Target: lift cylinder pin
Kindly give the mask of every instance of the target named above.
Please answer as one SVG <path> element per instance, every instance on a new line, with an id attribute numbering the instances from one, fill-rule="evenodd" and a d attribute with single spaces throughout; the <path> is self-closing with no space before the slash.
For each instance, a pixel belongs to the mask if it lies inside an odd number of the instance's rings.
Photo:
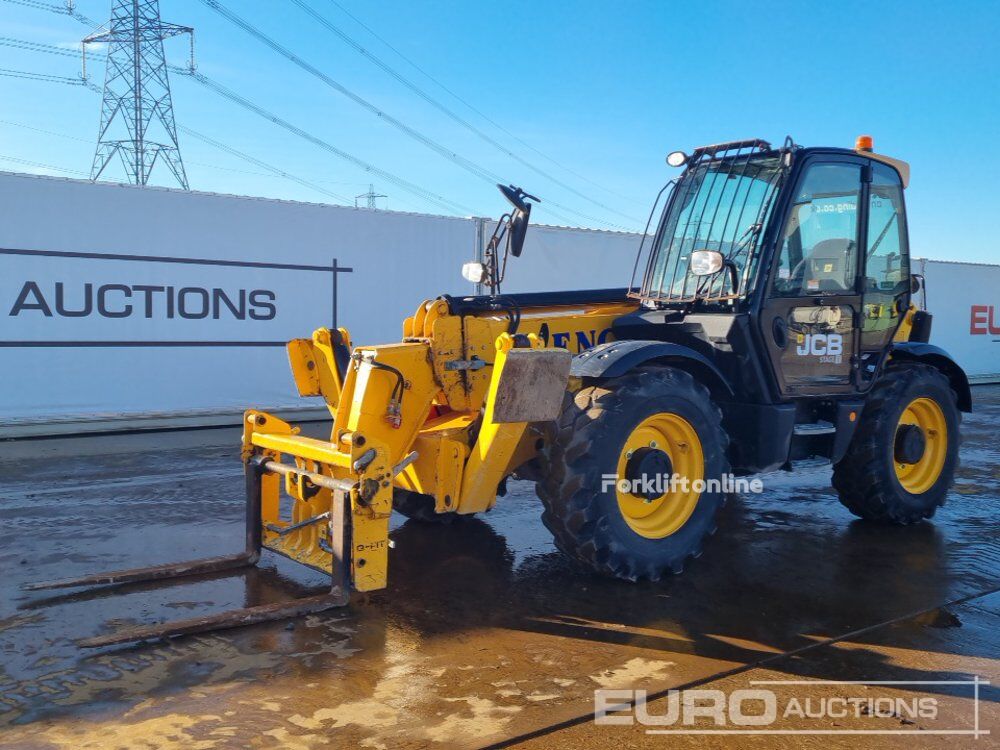
<path id="1" fill-rule="evenodd" d="M 303 476 L 316 486 L 332 490 L 350 491 L 353 486 L 352 482 L 327 476 L 275 461 L 265 461 L 260 464 L 263 471 L 285 475 Z"/>

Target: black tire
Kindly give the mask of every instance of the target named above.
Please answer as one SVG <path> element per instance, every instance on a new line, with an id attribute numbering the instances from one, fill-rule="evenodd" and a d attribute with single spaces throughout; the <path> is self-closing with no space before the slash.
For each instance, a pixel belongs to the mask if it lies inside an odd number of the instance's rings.
<path id="1" fill-rule="evenodd" d="M 934 367 L 919 363 L 901 361 L 889 365 L 868 396 L 859 424 L 845 455 L 834 467 L 833 484 L 843 505 L 854 514 L 865 520 L 901 525 L 908 525 L 932 517 L 939 506 L 943 505 L 958 465 L 961 415 L 957 406 L 957 396 L 946 377 Z M 894 455 L 897 429 L 904 410 L 917 398 L 929 398 L 937 404 L 943 414 L 947 429 L 947 440 L 943 468 L 931 487 L 917 495 L 907 491 L 897 478 Z"/>
<path id="2" fill-rule="evenodd" d="M 725 499 L 723 492 L 702 493 L 690 517 L 672 535 L 651 539 L 634 531 L 620 512 L 615 489 L 602 490 L 602 475 L 617 473 L 617 461 L 632 430 L 647 417 L 662 412 L 680 415 L 693 427 L 702 445 L 706 478 L 719 477 L 729 472 L 728 437 L 722 426 L 722 415 L 705 388 L 688 373 L 671 367 L 643 368 L 616 379 L 583 388 L 567 399 L 561 416 L 552 429 L 543 452 L 545 476 L 535 487 L 545 509 L 542 518 L 561 551 L 603 574 L 629 580 L 659 580 L 666 572 L 681 573 L 688 559 L 699 556 L 705 538 L 715 531 L 715 518 Z"/>
<path id="3" fill-rule="evenodd" d="M 443 513 L 435 513 L 435 501 L 432 496 L 397 488 L 395 488 L 393 496 L 393 509 L 410 519 L 421 523 L 438 524 L 449 524 L 454 522 L 459 515 L 453 512 Z"/>

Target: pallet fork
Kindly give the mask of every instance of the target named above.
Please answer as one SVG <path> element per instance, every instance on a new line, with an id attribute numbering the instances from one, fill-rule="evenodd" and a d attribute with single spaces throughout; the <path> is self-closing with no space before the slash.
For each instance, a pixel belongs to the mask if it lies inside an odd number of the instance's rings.
<path id="1" fill-rule="evenodd" d="M 124 629 L 111 634 L 80 640 L 78 646 L 93 648 L 205 632 L 291 618 L 344 606 L 349 602 L 350 526 L 347 516 L 351 486 L 349 482 L 320 475 L 258 456 L 245 463 L 246 495 L 246 522 L 245 549 L 237 554 L 193 560 L 179 563 L 113 571 L 77 577 L 26 584 L 23 589 L 31 591 L 157 581 L 171 581 L 192 576 L 235 570 L 255 565 L 262 555 L 262 481 L 266 475 L 301 476 L 314 486 L 329 489 L 332 497 L 331 509 L 314 518 L 292 524 L 278 531 L 281 537 L 321 521 L 327 521 L 331 540 L 331 587 L 328 593 L 287 602 L 273 603 L 227 611 L 212 615 Z"/>
<path id="2" fill-rule="evenodd" d="M 429 340 L 415 337 L 403 343 L 361 348 L 350 354 L 347 331 L 316 330 L 312 338 L 291 341 L 288 349 L 299 394 L 324 397 L 335 421 L 328 441 L 299 435 L 299 429 L 272 415 L 251 409 L 245 413 L 242 454 L 246 477 L 245 549 L 232 555 L 27 584 L 29 591 L 179 579 L 256 565 L 264 548 L 331 576 L 330 592 L 283 603 L 274 603 L 154 625 L 133 627 L 77 642 L 90 648 L 225 629 L 301 616 L 348 605 L 351 592 L 377 591 L 387 586 L 389 526 L 395 488 L 423 492 L 432 489 L 440 512 L 475 513 L 491 508 L 498 488 L 518 456 L 529 422 L 554 418 L 564 395 L 572 356 L 564 349 L 545 349 L 536 335 L 515 337 L 503 332 L 497 339 L 482 406 L 438 415 L 434 399 L 440 399 L 442 374 L 436 371 Z M 457 385 L 460 372 L 450 376 Z M 440 372 L 452 372 L 441 363 Z"/>

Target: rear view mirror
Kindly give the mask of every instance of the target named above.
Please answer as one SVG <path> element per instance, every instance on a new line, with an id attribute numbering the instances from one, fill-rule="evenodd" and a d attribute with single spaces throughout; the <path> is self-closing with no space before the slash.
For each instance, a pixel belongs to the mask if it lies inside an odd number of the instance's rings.
<path id="1" fill-rule="evenodd" d="M 498 188 L 512 206 L 512 210 L 501 217 L 487 245 L 484 257 L 484 265 L 483 282 L 489 285 L 491 295 L 497 295 L 505 273 L 508 256 L 519 257 L 522 253 L 530 218 L 532 204 L 527 201 L 539 202 L 539 199 L 514 186 L 498 184 Z M 479 273 L 474 269 L 470 268 L 471 264 L 466 264 L 462 274 L 470 280 Z"/>
<path id="2" fill-rule="evenodd" d="M 523 209 L 517 209 L 512 216 L 510 226 L 510 252 L 515 258 L 521 255 L 529 223 L 531 204 L 525 203 Z"/>

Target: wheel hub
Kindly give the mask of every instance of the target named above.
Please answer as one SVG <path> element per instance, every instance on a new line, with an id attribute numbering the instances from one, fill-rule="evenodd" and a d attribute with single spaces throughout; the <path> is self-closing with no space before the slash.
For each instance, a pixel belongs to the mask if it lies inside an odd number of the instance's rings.
<path id="1" fill-rule="evenodd" d="M 895 472 L 900 485 L 906 492 L 917 495 L 927 492 L 933 487 L 943 472 L 946 462 L 949 438 L 946 418 L 942 409 L 934 399 L 927 397 L 917 397 L 906 406 L 899 419 L 893 445 L 893 453 Z"/>
<path id="2" fill-rule="evenodd" d="M 922 428 L 916 424 L 900 424 L 896 433 L 894 447 L 894 456 L 897 462 L 904 464 L 916 464 L 921 460 L 926 449 L 927 440 Z"/>
<path id="3" fill-rule="evenodd" d="M 675 533 L 687 522 L 697 505 L 701 494 L 696 484 L 705 477 L 705 457 L 701 441 L 693 425 L 678 413 L 660 412 L 651 415 L 636 425 L 626 439 L 619 456 L 616 479 L 639 480 L 637 484 L 616 487 L 615 492 L 620 512 L 629 527 L 639 535 L 652 539 L 659 539 Z M 685 478 L 689 483 L 674 487 L 668 480 L 656 481 L 658 474 L 670 478 L 675 475 Z M 643 486 L 643 478 L 650 480 Z"/>
<path id="4" fill-rule="evenodd" d="M 658 477 L 663 477 L 665 482 L 673 473 L 673 465 L 668 454 L 657 448 L 641 447 L 634 450 L 627 461 L 624 478 L 633 483 L 634 490 L 632 494 L 650 501 L 662 495 L 653 489 L 643 488 L 642 483 L 645 478 L 651 482 Z"/>

